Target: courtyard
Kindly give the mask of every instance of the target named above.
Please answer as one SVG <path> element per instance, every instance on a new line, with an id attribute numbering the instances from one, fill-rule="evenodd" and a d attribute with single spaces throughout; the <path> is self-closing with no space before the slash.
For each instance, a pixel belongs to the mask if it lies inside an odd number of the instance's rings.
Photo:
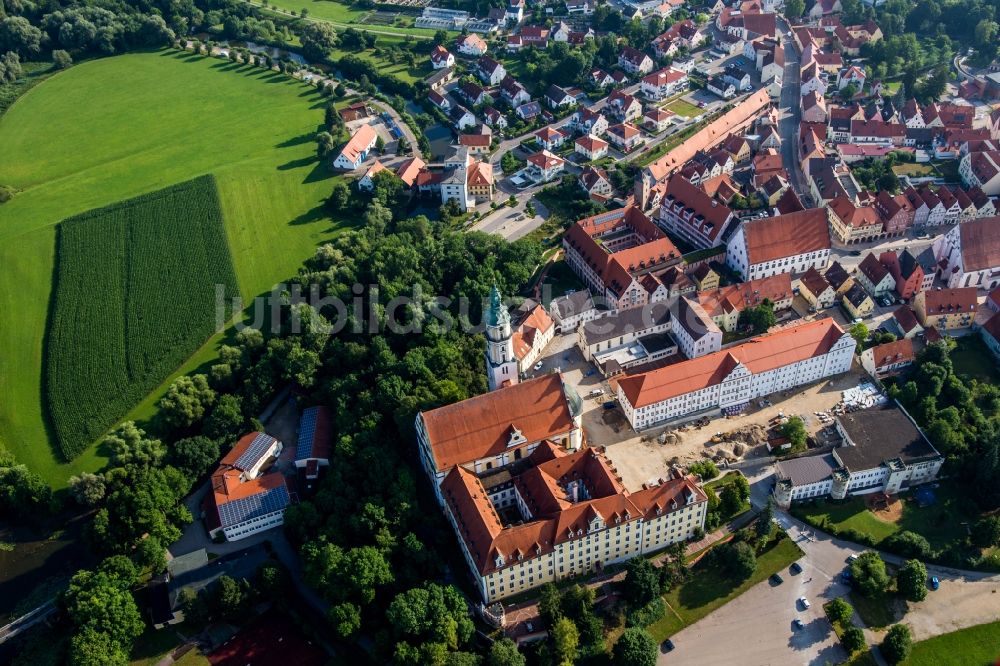
<path id="1" fill-rule="evenodd" d="M 604 408 L 605 403 L 615 400 L 615 382 L 605 380 L 592 364 L 585 361 L 577 346 L 575 333 L 556 336 L 542 354 L 542 367 L 535 375 L 560 370 L 567 383 L 575 388 L 584 402 L 583 423 L 588 445 L 603 447 L 629 490 L 635 490 L 666 475 L 670 464 L 684 464 L 714 458 L 721 453 L 728 458 L 754 458 L 768 455 L 763 442 L 734 455 L 735 444 L 725 441 L 712 443 L 713 436 L 764 425 L 781 413 L 786 416 L 801 415 L 809 434 L 814 435 L 824 427 L 814 413 L 830 411 L 840 400 L 842 391 L 856 386 L 868 376 L 856 365 L 851 372 L 794 390 L 768 396 L 763 402 L 754 401 L 746 413 L 728 417 L 717 415 L 699 428 L 695 424 L 662 426 L 637 433 L 630 426 L 619 408 Z M 670 443 L 660 443 L 660 436 L 665 433 L 664 441 Z"/>

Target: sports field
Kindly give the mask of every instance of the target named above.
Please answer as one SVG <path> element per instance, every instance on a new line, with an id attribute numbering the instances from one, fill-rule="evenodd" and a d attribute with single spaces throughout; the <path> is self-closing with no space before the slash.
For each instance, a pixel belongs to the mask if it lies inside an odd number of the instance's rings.
<path id="1" fill-rule="evenodd" d="M 338 232 L 340 226 L 324 216 L 321 206 L 334 178 L 316 159 L 313 137 L 322 120 L 323 100 L 313 89 L 271 72 L 169 50 L 89 61 L 62 72 L 27 92 L 0 120 L 0 145 L 4 145 L 0 182 L 19 190 L 13 199 L 0 207 L 0 328 L 0 443 L 59 488 L 70 475 L 104 464 L 94 446 L 70 463 L 62 463 L 42 416 L 42 345 L 54 271 L 56 224 L 66 218 L 208 173 L 216 176 L 227 236 L 239 285 L 245 300 L 268 290 L 275 282 L 291 275 L 316 246 Z M 220 335 L 197 352 L 187 365 L 210 358 Z M 147 413 L 156 391 L 145 401 Z"/>

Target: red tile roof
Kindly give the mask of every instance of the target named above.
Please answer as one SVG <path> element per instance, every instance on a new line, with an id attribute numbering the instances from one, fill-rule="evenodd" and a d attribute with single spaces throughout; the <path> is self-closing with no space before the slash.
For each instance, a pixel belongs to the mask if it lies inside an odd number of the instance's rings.
<path id="1" fill-rule="evenodd" d="M 871 348 L 872 355 L 876 368 L 892 364 L 904 362 L 912 362 L 915 357 L 913 349 L 912 339 L 904 338 L 888 343 L 881 344 Z"/>
<path id="2" fill-rule="evenodd" d="M 520 431 L 528 442 L 536 442 L 566 434 L 572 429 L 572 416 L 564 393 L 560 374 L 550 374 L 422 413 L 433 458 L 438 470 L 446 470 L 454 466 L 501 453 L 507 449 L 513 429 Z"/>
<path id="3" fill-rule="evenodd" d="M 746 241 L 748 262 L 752 265 L 830 248 L 831 244 L 826 215 L 824 209 L 808 209 L 802 211 L 745 222 L 743 228 Z"/>
<path id="4" fill-rule="evenodd" d="M 781 329 L 731 348 L 646 373 L 623 378 L 617 383 L 633 408 L 645 407 L 675 397 L 721 383 L 738 364 L 742 364 L 755 374 L 764 372 L 827 353 L 844 332 L 833 319 L 827 318 Z"/>
<path id="5" fill-rule="evenodd" d="M 1000 267 L 1000 216 L 995 216 L 971 220 L 960 225 L 960 237 L 964 272 L 970 272 Z"/>

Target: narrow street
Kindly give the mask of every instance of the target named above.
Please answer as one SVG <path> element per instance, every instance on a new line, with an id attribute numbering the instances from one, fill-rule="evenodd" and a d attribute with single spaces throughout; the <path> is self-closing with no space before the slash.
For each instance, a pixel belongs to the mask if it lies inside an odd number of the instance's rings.
<path id="1" fill-rule="evenodd" d="M 788 23 L 779 16 L 778 25 L 782 35 L 785 57 L 785 63 L 780 100 L 780 108 L 779 135 L 782 142 L 781 151 L 783 164 L 790 177 L 792 187 L 801 198 L 808 193 L 805 188 L 797 157 L 798 130 L 801 115 L 800 102 L 800 57 L 793 39 L 785 35 L 790 35 Z"/>

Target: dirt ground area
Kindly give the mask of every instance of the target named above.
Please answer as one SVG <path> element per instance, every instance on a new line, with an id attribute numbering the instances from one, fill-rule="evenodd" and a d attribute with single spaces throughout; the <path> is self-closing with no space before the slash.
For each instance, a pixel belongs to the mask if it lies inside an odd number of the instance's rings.
<path id="1" fill-rule="evenodd" d="M 868 508 L 874 517 L 884 522 L 893 524 L 897 523 L 901 520 L 903 513 L 903 502 L 897 497 L 890 497 L 889 503 L 879 502 L 873 502 L 871 497 L 867 502 Z"/>
<path id="2" fill-rule="evenodd" d="M 841 391 L 855 386 L 867 376 L 856 366 L 849 373 L 808 386 L 800 390 L 774 394 L 767 398 L 773 404 L 759 409 L 755 400 L 749 412 L 731 417 L 716 417 L 699 430 L 689 426 L 686 431 L 671 428 L 669 439 L 675 442 L 660 444 L 657 438 L 670 426 L 652 429 L 637 435 L 625 422 L 616 431 L 604 422 L 603 415 L 592 412 L 584 414 L 584 425 L 588 440 L 591 446 L 603 445 L 627 488 L 634 490 L 665 475 L 671 463 L 688 463 L 714 457 L 720 452 L 744 459 L 767 455 L 766 447 L 757 435 L 766 424 L 781 411 L 785 416 L 798 415 L 802 417 L 810 434 L 815 434 L 824 427 L 814 413 L 829 411 L 840 399 Z M 758 445 L 745 445 L 741 453 L 731 440 L 713 444 L 711 440 L 718 432 L 723 435 L 737 430 L 749 435 L 733 439 L 743 442 L 751 441 L 757 436 Z"/>
<path id="3" fill-rule="evenodd" d="M 843 390 L 856 386 L 868 377 L 856 363 L 849 373 L 796 390 L 776 394 L 766 397 L 772 404 L 759 409 L 755 400 L 747 413 L 731 417 L 717 417 L 698 430 L 690 423 L 686 430 L 677 429 L 676 424 L 646 430 L 639 434 L 633 431 L 619 408 L 604 410 L 602 404 L 615 398 L 611 387 L 591 363 L 586 362 L 576 344 L 576 334 L 556 335 L 541 356 L 543 367 L 535 373 L 540 375 L 558 369 L 568 384 L 576 388 L 584 404 L 583 422 L 588 445 L 603 447 L 628 488 L 634 490 L 665 475 L 671 463 L 687 463 L 715 457 L 719 453 L 740 458 L 749 458 L 768 455 L 761 434 L 768 421 L 782 412 L 785 416 L 798 415 L 802 417 L 810 434 L 816 434 L 824 427 L 814 412 L 827 412 L 839 401 Z M 743 429 L 744 437 L 714 444 L 710 441 L 716 433 L 724 434 Z M 759 443 L 753 446 L 735 447 L 734 440 L 750 441 L 755 438 Z M 659 444 L 658 437 L 668 429 L 670 443 Z M 817 439 L 825 443 L 822 433 Z M 598 395 L 591 395 L 598 390 L 602 392 Z"/>

